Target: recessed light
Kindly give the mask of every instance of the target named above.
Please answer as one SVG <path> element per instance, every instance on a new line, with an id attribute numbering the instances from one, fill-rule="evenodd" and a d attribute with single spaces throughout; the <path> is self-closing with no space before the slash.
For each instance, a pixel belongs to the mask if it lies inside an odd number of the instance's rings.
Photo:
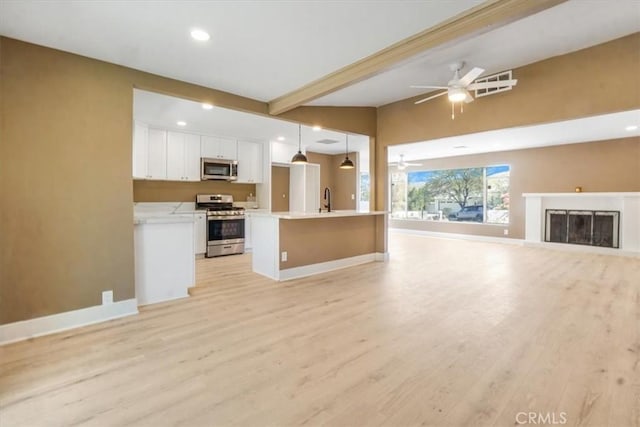
<path id="1" fill-rule="evenodd" d="M 278 136 L 277 139 L 279 141 L 284 141 L 285 139 L 286 138 L 282 136 Z"/>
<path id="2" fill-rule="evenodd" d="M 188 124 L 184 121 L 177 121 L 177 123 L 175 123 L 179 126 L 185 126 Z"/>
<path id="3" fill-rule="evenodd" d="M 632 125 L 625 127 L 625 130 L 628 131 L 633 131 L 638 129 L 638 126 L 636 125 Z"/>
<path id="4" fill-rule="evenodd" d="M 198 41 L 206 41 L 210 39 L 210 35 L 205 31 L 200 29 L 193 29 L 190 34 L 192 38 Z"/>
<path id="5" fill-rule="evenodd" d="M 459 146 L 455 146 L 452 148 L 457 149 L 464 149 L 469 147 L 465 145 L 457 145 Z"/>
<path id="6" fill-rule="evenodd" d="M 209 110 L 213 109 L 213 105 L 208 103 L 204 103 L 203 102 L 202 107 L 205 110 Z"/>
<path id="7" fill-rule="evenodd" d="M 318 131 L 322 130 L 322 127 L 320 126 L 316 126 L 318 125 L 312 127 L 313 132 L 314 131 Z"/>

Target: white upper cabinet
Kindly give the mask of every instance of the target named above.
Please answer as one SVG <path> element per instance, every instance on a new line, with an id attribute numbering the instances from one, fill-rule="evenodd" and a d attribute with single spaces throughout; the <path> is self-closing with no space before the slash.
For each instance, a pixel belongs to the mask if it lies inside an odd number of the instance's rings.
<path id="1" fill-rule="evenodd" d="M 167 141 L 167 179 L 179 181 L 200 181 L 199 167 L 200 159 L 200 136 L 198 135 L 169 131 Z"/>
<path id="2" fill-rule="evenodd" d="M 261 143 L 244 141 L 238 141 L 237 145 L 238 175 L 237 183 L 261 183 L 263 180 L 263 144 Z"/>
<path id="3" fill-rule="evenodd" d="M 209 136 L 201 136 L 201 157 L 206 158 L 214 158 L 233 160 L 237 160 L 237 144 L 235 140 Z"/>
<path id="4" fill-rule="evenodd" d="M 293 156 L 297 153 L 298 149 L 297 145 L 288 144 L 279 142 L 271 142 L 271 163 L 290 163 Z"/>
<path id="5" fill-rule="evenodd" d="M 167 177 L 167 132 L 163 130 L 150 128 L 148 131 L 147 154 L 147 172 L 146 179 L 165 180 Z"/>
<path id="6" fill-rule="evenodd" d="M 148 178 L 147 168 L 148 156 L 148 127 L 141 123 L 136 122 L 134 126 L 133 141 L 133 178 L 145 179 Z"/>
<path id="7" fill-rule="evenodd" d="M 167 138 L 166 131 L 157 129 L 149 128 L 144 124 L 136 122 L 134 126 L 133 139 L 133 177 L 139 179 L 166 179 L 167 155 L 166 151 L 167 147 Z"/>

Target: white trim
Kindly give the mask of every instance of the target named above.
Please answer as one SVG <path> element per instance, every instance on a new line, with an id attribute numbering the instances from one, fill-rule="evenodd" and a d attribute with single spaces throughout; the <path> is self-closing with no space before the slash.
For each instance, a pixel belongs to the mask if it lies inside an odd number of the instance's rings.
<path id="1" fill-rule="evenodd" d="M 545 242 L 524 241 L 524 246 L 557 250 L 587 253 L 593 253 L 605 255 L 620 256 L 636 258 L 640 258 L 640 252 L 621 250 L 622 249 L 583 245 L 563 243 Z"/>
<path id="2" fill-rule="evenodd" d="M 0 345 L 11 343 L 80 327 L 94 324 L 131 315 L 138 314 L 137 301 L 135 298 L 116 302 L 112 304 L 94 306 L 77 310 L 1 325 L 0 326 Z"/>
<path id="3" fill-rule="evenodd" d="M 283 281 L 310 276 L 313 275 L 353 266 L 367 263 L 377 261 L 378 257 L 384 254 L 374 253 L 362 255 L 325 262 L 280 270 L 278 280 Z"/>
<path id="4" fill-rule="evenodd" d="M 421 230 L 397 228 L 389 228 L 389 232 L 394 232 L 408 234 L 420 235 L 429 237 L 450 239 L 478 241 L 494 243 L 502 243 L 522 246 L 525 240 L 521 239 L 510 238 L 487 236 L 464 234 L 440 232 Z"/>
<path id="5" fill-rule="evenodd" d="M 157 304 L 171 302 L 177 300 L 188 298 L 190 297 L 188 290 L 189 289 L 193 287 L 196 287 L 195 283 L 193 286 L 188 287 L 184 294 L 181 293 L 180 295 L 170 297 L 146 302 L 142 304 L 139 304 L 140 307 Z"/>
<path id="6" fill-rule="evenodd" d="M 547 198 L 554 197 L 577 197 L 581 198 L 602 197 L 627 197 L 636 198 L 640 197 L 640 192 L 574 192 L 572 193 L 524 193 L 521 195 L 525 198 L 530 197 L 543 197 Z"/>
<path id="7" fill-rule="evenodd" d="M 375 253 L 375 261 L 381 262 L 385 262 L 389 261 L 389 252 L 386 252 L 382 253 L 378 252 L 379 253 Z"/>

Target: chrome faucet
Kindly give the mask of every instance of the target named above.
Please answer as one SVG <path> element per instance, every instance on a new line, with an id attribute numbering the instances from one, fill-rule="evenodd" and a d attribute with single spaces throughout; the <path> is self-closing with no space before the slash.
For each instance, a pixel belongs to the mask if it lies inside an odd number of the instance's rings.
<path id="1" fill-rule="evenodd" d="M 324 192 L 324 199 L 326 202 L 327 203 L 323 206 L 328 209 L 326 210 L 331 213 L 331 190 L 327 187 L 325 187 Z"/>

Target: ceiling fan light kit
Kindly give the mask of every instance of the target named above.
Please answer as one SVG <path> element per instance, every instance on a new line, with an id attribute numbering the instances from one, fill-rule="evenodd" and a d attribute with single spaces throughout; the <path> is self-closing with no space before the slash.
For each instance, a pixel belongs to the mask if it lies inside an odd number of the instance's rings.
<path id="1" fill-rule="evenodd" d="M 471 103 L 474 99 L 469 91 L 474 90 L 482 90 L 485 94 L 489 94 L 489 90 L 495 91 L 508 89 L 517 84 L 517 79 L 499 80 L 493 80 L 486 78 L 479 82 L 474 82 L 485 70 L 476 66 L 462 77 L 460 77 L 460 71 L 464 65 L 464 62 L 457 62 L 450 65 L 450 69 L 454 72 L 453 78 L 448 82 L 447 86 L 423 85 L 417 85 L 411 86 L 412 88 L 429 89 L 446 89 L 445 91 L 426 97 L 415 102 L 416 105 L 436 98 L 448 94 L 448 99 L 452 104 L 452 119 L 456 118 L 454 104 L 460 102 L 460 111 L 463 112 L 463 103 Z"/>

